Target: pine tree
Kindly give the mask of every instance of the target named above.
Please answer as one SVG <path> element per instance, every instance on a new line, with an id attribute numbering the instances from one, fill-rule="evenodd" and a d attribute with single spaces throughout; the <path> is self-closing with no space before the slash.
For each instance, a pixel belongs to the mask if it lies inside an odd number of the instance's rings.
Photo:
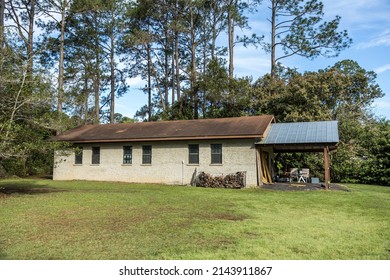
<path id="1" fill-rule="evenodd" d="M 271 19 L 269 19 L 271 26 L 271 43 L 266 44 L 266 50 L 271 53 L 271 77 L 275 77 L 277 63 L 283 59 L 294 55 L 298 55 L 308 58 L 314 58 L 321 55 L 328 57 L 337 56 L 340 51 L 348 47 L 352 41 L 348 36 L 347 30 L 338 31 L 340 20 L 340 16 L 336 16 L 331 22 L 324 21 L 323 4 L 320 0 L 270 0 Z M 277 50 L 280 47 L 283 53 L 279 54 Z"/>

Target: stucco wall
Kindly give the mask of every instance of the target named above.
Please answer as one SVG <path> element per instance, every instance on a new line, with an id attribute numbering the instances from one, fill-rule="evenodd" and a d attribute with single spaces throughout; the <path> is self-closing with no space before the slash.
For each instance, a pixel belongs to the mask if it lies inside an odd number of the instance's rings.
<path id="1" fill-rule="evenodd" d="M 116 181 L 148 183 L 183 184 L 189 184 L 196 168 L 198 172 L 203 171 L 215 175 L 234 173 L 238 171 L 246 171 L 247 177 L 246 178 L 247 186 L 253 186 L 257 184 L 256 177 L 256 155 L 253 139 L 233 139 L 235 140 L 211 141 L 178 141 L 156 142 L 130 143 L 113 143 L 85 144 L 76 145 L 83 148 L 83 165 L 75 165 L 75 159 L 74 152 L 70 152 L 67 156 L 57 152 L 55 155 L 55 165 L 53 173 L 54 180 L 83 180 Z M 211 153 L 210 144 L 222 144 L 222 165 L 211 165 Z M 188 164 L 188 144 L 199 144 L 199 165 Z M 142 145 L 152 145 L 152 165 L 142 165 Z M 123 146 L 132 146 L 132 165 L 123 165 Z M 92 151 L 92 146 L 100 146 L 100 165 L 91 165 Z"/>

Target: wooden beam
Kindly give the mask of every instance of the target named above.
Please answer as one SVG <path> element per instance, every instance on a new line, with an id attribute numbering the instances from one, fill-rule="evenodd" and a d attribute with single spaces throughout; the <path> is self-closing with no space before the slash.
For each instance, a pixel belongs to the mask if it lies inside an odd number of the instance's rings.
<path id="1" fill-rule="evenodd" d="M 263 178 L 261 162 L 261 151 L 260 147 L 256 146 L 255 145 L 256 154 L 256 158 L 257 176 L 257 185 L 260 186 L 258 187 L 263 186 Z"/>
<path id="2" fill-rule="evenodd" d="M 301 144 L 257 144 L 263 147 L 272 147 L 276 153 L 281 152 L 281 153 L 292 152 L 323 152 L 324 146 L 328 146 L 328 151 L 336 150 L 337 146 L 336 148 L 337 143 L 305 143 Z"/>
<path id="3" fill-rule="evenodd" d="M 325 179 L 325 188 L 327 192 L 329 188 L 330 177 L 330 173 L 329 158 L 329 150 L 327 145 L 325 148 L 324 146 L 324 161 Z"/>

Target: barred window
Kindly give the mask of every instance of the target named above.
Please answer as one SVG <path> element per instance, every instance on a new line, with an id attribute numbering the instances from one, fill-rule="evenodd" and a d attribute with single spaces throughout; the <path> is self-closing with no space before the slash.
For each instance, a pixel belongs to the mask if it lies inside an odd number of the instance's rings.
<path id="1" fill-rule="evenodd" d="M 197 144 L 190 144 L 188 145 L 189 155 L 189 164 L 199 164 L 199 145 Z"/>
<path id="2" fill-rule="evenodd" d="M 100 164 L 100 147 L 92 147 L 92 164 Z"/>
<path id="3" fill-rule="evenodd" d="M 80 166 L 83 162 L 83 147 L 77 147 L 75 151 L 75 164 L 80 164 Z"/>
<path id="4" fill-rule="evenodd" d="M 123 164 L 132 164 L 132 146 L 123 146 Z"/>
<path id="5" fill-rule="evenodd" d="M 211 164 L 222 164 L 222 144 L 211 144 Z"/>
<path id="6" fill-rule="evenodd" d="M 142 164 L 151 164 L 152 162 L 152 146 L 150 145 L 146 145 L 142 146 L 142 153 L 143 151 L 142 158 Z"/>

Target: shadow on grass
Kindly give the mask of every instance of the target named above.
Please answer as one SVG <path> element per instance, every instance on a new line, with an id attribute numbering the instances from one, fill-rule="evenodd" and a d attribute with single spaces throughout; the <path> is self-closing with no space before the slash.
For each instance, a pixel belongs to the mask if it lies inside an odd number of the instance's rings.
<path id="1" fill-rule="evenodd" d="M 45 194 L 55 192 L 64 192 L 64 190 L 54 188 L 50 188 L 43 185 L 36 185 L 35 183 L 31 182 L 8 182 L 0 184 L 0 197 L 5 197 L 16 194 L 21 195 L 28 195 Z M 1 253 L 0 256 L 1 258 Z"/>

